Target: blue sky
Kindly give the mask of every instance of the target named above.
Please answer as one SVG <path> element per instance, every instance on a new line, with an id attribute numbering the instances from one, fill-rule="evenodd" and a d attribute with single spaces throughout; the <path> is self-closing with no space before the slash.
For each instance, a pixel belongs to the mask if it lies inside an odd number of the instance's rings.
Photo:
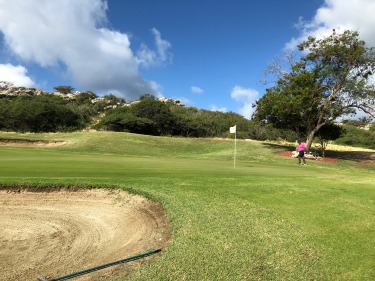
<path id="1" fill-rule="evenodd" d="M 80 91 L 91 90 L 100 95 L 111 93 L 124 97 L 128 101 L 134 100 L 142 94 L 148 93 L 180 100 L 184 104 L 204 109 L 236 112 L 247 118 L 251 117 L 253 103 L 263 95 L 266 87 L 259 82 L 263 76 L 263 72 L 274 59 L 281 57 L 286 50 L 291 51 L 296 43 L 310 35 L 324 36 L 334 28 L 338 30 L 351 29 L 358 30 L 367 43 L 375 45 L 374 17 L 375 1 L 371 0 L 267 0 L 261 1 L 239 0 L 192 0 L 186 1 L 156 0 L 53 0 L 0 0 L 0 81 L 9 81 L 18 86 L 34 87 L 53 92 L 53 86 L 69 85 Z"/>

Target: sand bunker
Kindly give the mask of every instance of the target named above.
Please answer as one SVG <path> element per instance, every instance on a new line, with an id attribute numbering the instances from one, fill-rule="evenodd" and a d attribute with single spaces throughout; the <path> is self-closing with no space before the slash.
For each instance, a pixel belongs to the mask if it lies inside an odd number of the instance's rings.
<path id="1" fill-rule="evenodd" d="M 60 146 L 64 145 L 68 143 L 67 141 L 53 141 L 37 140 L 17 139 L 1 139 L 0 137 L 0 146 L 11 146 L 30 147 L 51 147 Z"/>
<path id="2" fill-rule="evenodd" d="M 100 189 L 72 191 L 64 190 L 49 192 L 31 192 L 20 189 L 11 191 L 7 190 L 0 190 L 0 280 L 14 281 L 19 280 L 36 280 L 38 274 L 51 279 L 99 265 L 165 247 L 168 243 L 170 236 L 166 219 L 160 205 L 151 202 L 140 196 L 131 195 L 126 192 Z M 114 277 L 113 271 L 117 269 L 117 277 L 126 276 L 129 266 L 124 264 L 85 275 L 73 280 L 98 280 L 100 276 L 107 275 L 108 280 L 112 280 L 110 276 Z"/>

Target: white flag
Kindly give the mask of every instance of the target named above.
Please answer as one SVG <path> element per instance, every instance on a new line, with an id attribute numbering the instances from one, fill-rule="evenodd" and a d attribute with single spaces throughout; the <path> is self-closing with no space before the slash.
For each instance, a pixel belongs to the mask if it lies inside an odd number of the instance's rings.
<path id="1" fill-rule="evenodd" d="M 236 125 L 232 127 L 230 127 L 230 133 L 236 133 Z"/>

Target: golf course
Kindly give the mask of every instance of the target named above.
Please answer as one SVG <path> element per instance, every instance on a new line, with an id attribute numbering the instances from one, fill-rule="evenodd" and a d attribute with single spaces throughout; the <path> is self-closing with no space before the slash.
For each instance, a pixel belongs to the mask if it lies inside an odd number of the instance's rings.
<path id="1" fill-rule="evenodd" d="M 237 139 L 235 165 L 234 160 L 234 139 L 222 139 L 166 137 L 111 132 L 87 131 L 89 132 L 28 134 L 0 133 L 0 210 L 18 225 L 5 224 L 0 219 L 0 280 L 14 281 L 21 275 L 35 281 L 38 273 L 50 279 L 95 266 L 161 248 L 160 252 L 144 259 L 115 266 L 102 272 L 90 273 L 72 280 L 375 280 L 375 151 L 344 147 L 332 149 L 327 147 L 326 156 L 337 159 L 331 162 L 307 159 L 307 166 L 297 165 L 297 159 L 278 155 L 278 151 L 294 151 L 294 144 L 283 144 Z M 61 221 L 65 222 L 63 245 L 58 244 L 55 228 Z M 19 219 L 17 211 L 26 205 L 28 219 Z M 55 261 L 53 267 L 46 268 L 43 264 L 50 260 Z M 86 217 L 103 225 L 92 227 Z M 63 211 L 69 213 L 57 221 Z M 13 240 L 5 239 L 10 232 Z M 110 245 L 101 247 L 103 240 Z M 39 231 L 38 235 L 33 235 L 32 230 Z M 86 210 L 85 216 L 80 214 L 81 210 Z M 4 264 L 6 258 L 13 263 Z M 85 229 L 91 232 L 87 237 Z M 75 251 L 80 244 L 83 248 Z"/>

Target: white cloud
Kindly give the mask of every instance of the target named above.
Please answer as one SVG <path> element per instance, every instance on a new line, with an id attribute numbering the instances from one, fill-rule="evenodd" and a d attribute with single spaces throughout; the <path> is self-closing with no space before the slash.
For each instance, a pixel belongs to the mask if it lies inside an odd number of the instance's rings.
<path id="1" fill-rule="evenodd" d="M 358 31 L 362 39 L 370 46 L 375 46 L 375 19 L 374 15 L 375 9 L 375 0 L 325 0 L 324 5 L 318 9 L 314 17 L 311 21 L 303 21 L 303 19 L 299 20 L 298 26 L 301 30 L 301 34 L 299 38 L 294 38 L 286 44 L 286 49 L 292 49 L 296 47 L 296 45 L 305 39 L 309 36 L 321 37 L 326 36 L 331 33 L 334 28 L 339 32 L 348 29 Z"/>
<path id="2" fill-rule="evenodd" d="M 220 108 L 215 105 L 211 104 L 213 105 L 210 105 L 210 110 L 212 111 L 227 112 L 227 107 L 224 107 Z"/>
<path id="3" fill-rule="evenodd" d="M 127 34 L 105 28 L 106 18 L 107 2 L 103 0 L 40 0 L 36 1 L 30 0 L 0 0 L 0 30 L 3 34 L 6 46 L 10 52 L 20 60 L 37 63 L 43 67 L 51 66 L 56 67 L 63 66 L 67 75 L 75 83 L 74 87 L 83 90 L 108 91 L 110 89 L 115 90 L 127 99 L 134 99 L 144 94 L 150 93 L 161 97 L 160 88 L 155 82 L 143 79 L 139 73 L 139 67 L 146 65 L 142 58 L 136 57 L 130 47 L 130 40 Z M 169 42 L 161 39 L 160 31 L 153 29 L 157 51 L 148 50 L 154 54 L 147 60 L 147 66 L 152 66 L 168 61 L 171 57 L 168 51 L 170 47 Z"/>
<path id="4" fill-rule="evenodd" d="M 156 47 L 156 51 L 150 49 L 145 45 L 143 43 L 137 53 L 137 60 L 138 64 L 144 67 L 148 68 L 154 66 L 158 66 L 172 61 L 172 56 L 169 50 L 171 48 L 171 44 L 168 41 L 161 39 L 161 34 L 156 28 L 152 28 L 151 30 L 154 36 L 155 43 Z"/>
<path id="5" fill-rule="evenodd" d="M 200 94 L 204 92 L 204 90 L 199 87 L 195 86 L 192 86 L 191 88 L 191 92 L 196 94 Z"/>
<path id="6" fill-rule="evenodd" d="M 243 88 L 240 86 L 236 86 L 232 89 L 231 94 L 231 98 L 238 102 L 243 103 L 243 107 L 239 110 L 240 114 L 244 116 L 245 118 L 250 119 L 254 111 L 253 105 L 259 97 L 259 95 L 258 91 L 251 89 Z"/>
<path id="7" fill-rule="evenodd" d="M 35 82 L 29 77 L 27 75 L 27 70 L 25 67 L 21 66 L 16 66 L 9 64 L 0 64 L 0 77 L 1 81 L 7 82 L 11 82 L 14 86 L 33 87 L 35 86 Z"/>

